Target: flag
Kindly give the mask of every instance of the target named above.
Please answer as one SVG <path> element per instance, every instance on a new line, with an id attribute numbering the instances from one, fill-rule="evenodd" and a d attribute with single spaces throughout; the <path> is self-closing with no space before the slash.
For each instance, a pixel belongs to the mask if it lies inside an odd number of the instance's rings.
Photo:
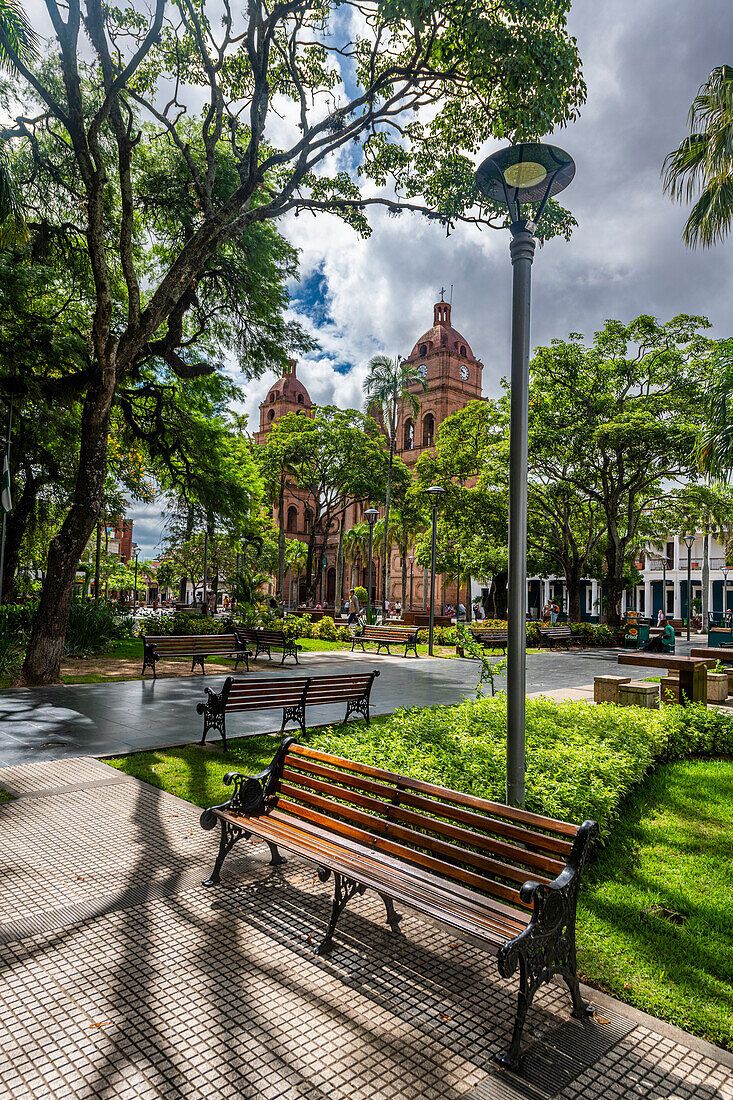
<path id="1" fill-rule="evenodd" d="M 2 478 L 0 498 L 0 511 L 5 514 L 11 513 L 12 505 L 10 483 L 10 474 L 7 453 L 3 457 Z"/>

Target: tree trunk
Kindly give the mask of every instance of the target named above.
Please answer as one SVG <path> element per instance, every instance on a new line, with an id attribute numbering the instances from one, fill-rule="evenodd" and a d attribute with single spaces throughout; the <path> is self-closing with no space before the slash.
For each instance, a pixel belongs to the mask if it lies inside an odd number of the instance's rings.
<path id="1" fill-rule="evenodd" d="M 82 413 L 79 463 L 71 507 L 58 534 L 52 539 L 49 550 L 46 574 L 21 675 L 23 682 L 30 684 L 44 684 L 58 681 L 77 566 L 101 511 L 107 466 L 107 452 L 110 416 L 115 387 L 115 369 L 112 363 L 106 362 L 87 392 Z"/>
<path id="2" fill-rule="evenodd" d="M 94 599 L 95 603 L 99 602 L 101 576 L 100 573 L 101 547 L 102 524 L 98 519 L 96 527 L 95 569 L 94 570 Z"/>
<path id="3" fill-rule="evenodd" d="M 407 546 L 401 548 L 401 595 L 402 615 L 407 607 Z"/>
<path id="4" fill-rule="evenodd" d="M 580 594 L 579 590 L 581 577 L 581 565 L 576 561 L 566 563 L 565 570 L 564 569 L 568 595 L 568 621 L 575 623 L 580 622 Z"/>
<path id="5" fill-rule="evenodd" d="M 621 608 L 624 584 L 623 579 L 624 550 L 622 544 L 614 538 L 609 526 L 609 537 L 606 552 L 607 571 L 606 582 L 607 589 L 606 604 L 606 623 L 612 629 L 620 629 L 621 621 Z"/>
<path id="6" fill-rule="evenodd" d="M 343 594 L 342 590 L 343 584 L 344 560 L 344 516 L 339 522 L 339 536 L 336 561 L 336 572 L 334 602 L 334 618 L 340 613 Z"/>
<path id="7" fill-rule="evenodd" d="M 278 504 L 278 585 L 280 602 L 284 605 L 285 571 L 285 530 L 284 499 L 285 477 L 281 476 L 279 485 Z"/>
<path id="8" fill-rule="evenodd" d="M 15 503 L 13 510 L 6 518 L 6 533 L 2 591 L 4 603 L 10 603 L 15 594 L 15 583 L 22 542 L 34 511 L 37 496 L 38 484 L 33 478 L 27 475 L 23 490 Z"/>

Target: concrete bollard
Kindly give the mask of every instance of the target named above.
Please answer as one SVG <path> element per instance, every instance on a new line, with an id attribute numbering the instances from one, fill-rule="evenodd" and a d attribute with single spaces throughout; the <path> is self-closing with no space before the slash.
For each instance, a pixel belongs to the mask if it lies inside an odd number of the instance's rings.
<path id="1" fill-rule="evenodd" d="M 659 704 L 659 684 L 643 681 L 632 681 L 619 686 L 619 705 L 624 706 L 636 706 L 646 709 L 655 709 Z"/>
<path id="2" fill-rule="evenodd" d="M 606 702 L 615 704 L 619 704 L 619 689 L 620 685 L 629 683 L 632 677 L 626 677 L 614 675 L 594 676 L 594 703 L 601 703 Z"/>

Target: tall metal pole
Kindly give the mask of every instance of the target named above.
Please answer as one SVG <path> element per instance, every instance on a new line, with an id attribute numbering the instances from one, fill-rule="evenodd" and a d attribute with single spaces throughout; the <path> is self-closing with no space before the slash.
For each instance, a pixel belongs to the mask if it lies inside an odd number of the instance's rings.
<path id="1" fill-rule="evenodd" d="M 460 616 L 461 588 L 461 566 L 460 551 L 457 551 L 457 594 L 456 617 L 458 623 Z"/>
<path id="2" fill-rule="evenodd" d="M 367 598 L 367 609 L 370 610 L 372 606 L 372 560 L 373 538 L 373 524 L 370 522 L 369 529 L 369 539 L 368 562 L 368 575 Z"/>
<path id="3" fill-rule="evenodd" d="M 433 656 L 434 621 L 435 611 L 436 552 L 437 520 L 437 499 L 434 499 L 432 513 L 431 567 L 429 634 L 429 655 Z"/>
<path id="4" fill-rule="evenodd" d="M 3 600 L 3 587 L 5 560 L 6 527 L 7 515 L 3 510 L 2 523 L 2 533 L 0 539 L 0 606 L 2 606 Z M 5 453 L 9 469 L 10 463 L 10 443 L 12 430 L 13 410 L 13 397 L 11 394 L 9 413 L 8 429 L 6 442 Z"/>
<path id="5" fill-rule="evenodd" d="M 507 804 L 522 807 L 525 801 L 526 592 L 528 415 L 531 268 L 535 249 L 535 239 L 523 221 L 511 225 L 510 255 L 513 268 L 513 285 L 509 484 L 508 593 L 507 704 Z"/>
<path id="6" fill-rule="evenodd" d="M 412 558 L 410 561 L 410 612 L 413 612 L 413 571 L 414 563 Z"/>
<path id="7" fill-rule="evenodd" d="M 133 615 L 135 614 L 137 597 L 138 566 L 139 552 L 136 552 L 135 557 L 134 591 L 133 598 Z"/>
<path id="8" fill-rule="evenodd" d="M 206 617 L 208 613 L 207 595 L 208 579 L 207 573 L 208 565 L 208 533 L 205 529 L 204 536 L 204 552 L 203 575 L 203 590 L 202 613 Z"/>
<path id="9" fill-rule="evenodd" d="M 692 545 L 691 543 L 687 545 L 687 601 L 687 622 L 686 637 L 689 642 L 690 639 L 690 628 L 691 606 L 691 557 Z"/>

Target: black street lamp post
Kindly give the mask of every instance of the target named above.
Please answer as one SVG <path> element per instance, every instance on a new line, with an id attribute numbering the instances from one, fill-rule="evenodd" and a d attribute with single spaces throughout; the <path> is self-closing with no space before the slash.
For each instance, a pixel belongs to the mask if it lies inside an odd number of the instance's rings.
<path id="1" fill-rule="evenodd" d="M 134 554 L 135 560 L 134 586 L 133 601 L 133 617 L 136 611 L 137 595 L 138 567 L 138 564 L 140 549 L 137 544 L 132 544 L 131 548 Z"/>
<path id="2" fill-rule="evenodd" d="M 687 535 L 683 537 L 687 548 L 687 597 L 686 601 L 687 607 L 687 620 L 686 637 L 689 642 L 690 638 L 691 599 L 691 557 L 692 549 L 695 539 L 695 535 Z"/>
<path id="3" fill-rule="evenodd" d="M 372 605 L 372 562 L 373 540 L 374 525 L 378 516 L 378 510 L 372 506 L 364 512 L 369 525 L 368 575 L 367 598 L 367 609 L 371 609 Z"/>
<path id="4" fill-rule="evenodd" d="M 525 143 L 500 150 L 485 160 L 476 172 L 476 183 L 485 197 L 508 208 L 511 234 L 510 251 L 513 273 L 510 434 L 507 692 L 507 804 L 523 806 L 525 799 L 526 589 L 528 409 L 531 268 L 535 249 L 535 231 L 549 199 L 564 189 L 574 177 L 575 166 L 571 157 L 555 146 L 533 143 Z M 528 204 L 536 207 L 536 214 L 521 211 Z"/>
<path id="5" fill-rule="evenodd" d="M 727 564 L 722 570 L 724 580 L 723 601 L 723 625 L 725 624 L 727 612 L 727 582 L 729 571 Z"/>
<path id="6" fill-rule="evenodd" d="M 409 559 L 410 565 L 410 612 L 413 612 L 413 578 L 414 558 L 412 557 Z"/>
<path id="7" fill-rule="evenodd" d="M 434 624 L 435 610 L 436 551 L 437 521 L 438 502 L 445 490 L 439 486 L 431 486 L 426 491 L 432 502 L 432 532 L 431 555 L 430 600 L 429 625 L 429 656 L 433 655 Z"/>

